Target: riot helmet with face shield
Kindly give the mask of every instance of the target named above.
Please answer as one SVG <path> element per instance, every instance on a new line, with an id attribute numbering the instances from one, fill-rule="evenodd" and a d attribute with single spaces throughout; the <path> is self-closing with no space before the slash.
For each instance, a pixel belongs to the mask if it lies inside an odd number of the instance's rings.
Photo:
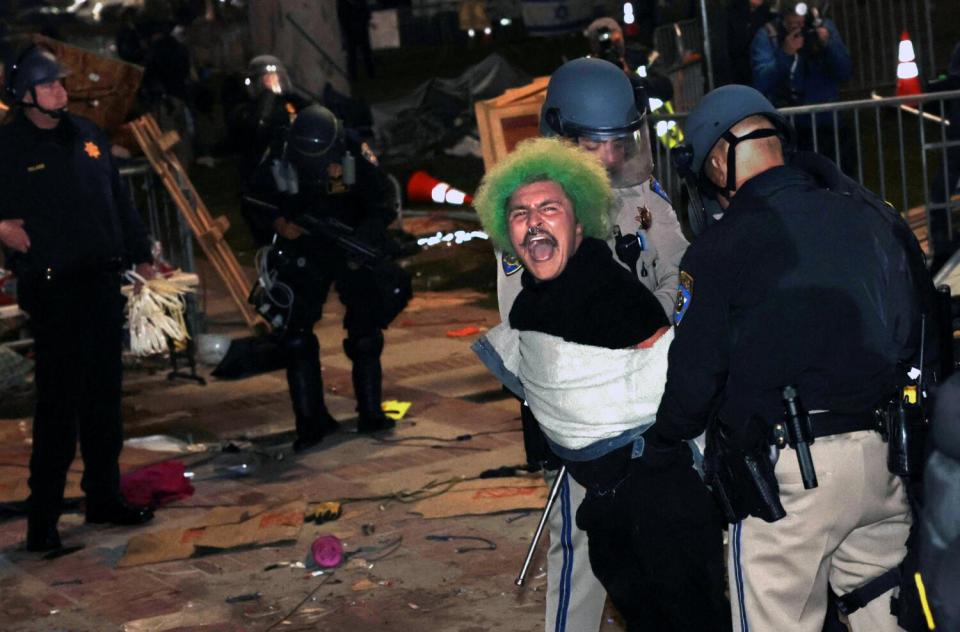
<path id="1" fill-rule="evenodd" d="M 286 94 L 292 92 L 292 85 L 288 74 L 283 62 L 273 55 L 258 55 L 249 61 L 244 83 L 251 98 L 255 99 L 265 92 L 277 95 Z"/>
<path id="2" fill-rule="evenodd" d="M 298 181 L 301 185 L 338 183 L 347 186 L 355 184 L 355 159 L 347 149 L 345 129 L 342 122 L 328 109 L 317 104 L 313 104 L 299 112 L 288 133 L 285 154 L 287 159 L 296 169 Z"/>
<path id="3" fill-rule="evenodd" d="M 648 103 L 645 91 L 635 87 L 623 71 L 614 65 L 600 59 L 582 58 L 565 63 L 551 76 L 540 118 L 540 132 L 545 137 L 561 136 L 572 140 L 599 159 L 607 170 L 614 188 L 625 188 L 641 184 L 651 177 L 653 167 L 646 116 Z"/>
<path id="4" fill-rule="evenodd" d="M 729 199 L 736 188 L 736 147 L 745 141 L 778 136 L 787 151 L 793 147 L 794 130 L 787 121 L 759 91 L 744 85 L 727 85 L 709 92 L 690 113 L 683 126 L 687 142 L 671 151 L 671 159 L 689 194 L 688 219 L 692 232 L 697 236 L 711 224 L 722 218 L 723 208 L 718 200 L 719 194 Z M 721 139 L 727 141 L 727 176 L 725 184 L 717 184 L 708 177 L 705 169 L 707 158 Z M 754 115 L 762 115 L 772 123 L 772 129 L 757 129 L 742 136 L 735 136 L 730 130 L 738 123 Z"/>

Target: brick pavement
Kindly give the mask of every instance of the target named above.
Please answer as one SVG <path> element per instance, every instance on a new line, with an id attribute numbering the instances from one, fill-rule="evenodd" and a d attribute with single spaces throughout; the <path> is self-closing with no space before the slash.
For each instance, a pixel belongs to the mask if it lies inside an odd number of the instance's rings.
<path id="1" fill-rule="evenodd" d="M 268 454 L 249 456 L 257 471 L 246 477 L 224 477 L 223 468 L 244 455 L 222 455 L 194 467 L 196 495 L 159 511 L 154 522 L 142 529 L 100 528 L 84 525 L 76 509 L 60 521 L 65 542 L 86 544 L 82 551 L 47 562 L 21 549 L 25 521 L 19 517 L 0 522 L 0 630 L 192 630 L 212 632 L 243 630 L 446 630 L 461 632 L 542 630 L 544 580 L 538 564 L 526 590 L 516 590 L 512 583 L 537 518 L 534 513 L 508 523 L 504 515 L 425 519 L 411 513 L 409 504 L 387 499 L 349 502 L 340 520 L 322 525 L 304 524 L 295 543 L 122 569 L 114 568 L 130 536 L 140 532 L 189 525 L 212 506 L 262 503 L 302 497 L 312 501 L 386 494 L 457 476 L 473 476 L 487 468 L 517 464 L 523 458 L 516 403 L 500 394 L 499 387 L 473 357 L 468 347 L 475 337 L 448 339 L 446 331 L 469 322 L 492 327 L 498 315 L 446 294 L 431 307 L 430 295 L 419 300 L 414 313 L 402 315 L 386 334 L 384 398 L 414 402 L 408 416 L 388 439 L 419 435 L 453 437 L 466 433 L 496 432 L 451 445 L 434 442 L 386 443 L 357 435 L 348 361 L 341 350 L 340 307 L 335 301 L 319 328 L 328 404 L 344 428 L 316 450 L 293 458 L 286 445 L 265 443 Z M 218 441 L 290 433 L 293 425 L 281 372 L 229 383 L 213 381 L 206 387 L 164 381 L 163 375 L 130 374 L 126 386 L 127 435 L 163 432 Z M 315 536 L 336 532 L 348 551 L 364 550 L 334 574 L 307 578 L 303 569 L 264 569 L 274 562 L 302 560 Z M 456 553 L 457 543 L 427 541 L 426 535 L 439 533 L 479 536 L 496 542 L 497 550 Z M 373 550 L 402 537 L 398 550 L 381 560 L 365 560 Z M 17 421 L 0 420 L 0 439 L 17 434 L 3 432 Z M 250 601 L 226 603 L 228 596 L 258 594 Z M 614 623 L 602 629 L 619 630 Z"/>

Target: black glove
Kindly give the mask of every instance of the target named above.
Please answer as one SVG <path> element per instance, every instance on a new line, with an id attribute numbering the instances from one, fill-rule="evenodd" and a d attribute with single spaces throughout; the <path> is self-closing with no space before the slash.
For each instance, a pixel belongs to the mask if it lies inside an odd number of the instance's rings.
<path id="1" fill-rule="evenodd" d="M 643 434 L 644 444 L 642 454 L 637 460 L 643 469 L 656 470 L 664 469 L 678 465 L 692 465 L 692 454 L 690 449 L 684 441 L 669 440 L 658 433 L 656 424 Z"/>

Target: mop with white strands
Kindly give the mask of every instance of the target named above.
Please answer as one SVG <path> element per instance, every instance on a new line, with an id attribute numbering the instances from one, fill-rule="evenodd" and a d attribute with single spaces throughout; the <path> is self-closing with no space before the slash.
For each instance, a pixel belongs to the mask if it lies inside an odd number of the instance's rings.
<path id="1" fill-rule="evenodd" d="M 133 355 L 140 357 L 163 353 L 168 350 L 168 340 L 176 344 L 185 342 L 189 337 L 184 315 L 186 307 L 185 294 L 194 291 L 191 286 L 196 284 L 194 275 L 176 275 L 170 278 L 156 277 L 148 280 L 132 270 L 125 273 L 125 277 L 132 283 L 141 285 L 139 291 L 130 289 L 126 310 L 130 337 L 130 349 Z"/>

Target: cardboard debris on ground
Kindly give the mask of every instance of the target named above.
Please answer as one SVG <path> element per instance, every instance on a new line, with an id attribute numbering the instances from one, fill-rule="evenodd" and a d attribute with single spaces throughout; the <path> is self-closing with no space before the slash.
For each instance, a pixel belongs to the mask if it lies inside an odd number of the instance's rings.
<path id="1" fill-rule="evenodd" d="M 124 555 L 116 565 L 120 568 L 188 558 L 200 554 L 219 552 L 233 549 L 272 545 L 296 540 L 302 526 L 307 503 L 304 499 L 271 506 L 256 505 L 244 507 L 223 507 L 210 510 L 193 526 L 152 532 L 135 536 L 129 541 Z"/>
<path id="2" fill-rule="evenodd" d="M 404 311 L 405 315 L 426 310 L 434 310 L 440 308 L 453 308 L 477 302 L 486 298 L 485 294 L 471 290 L 460 290 L 462 291 L 434 292 L 418 292 L 410 301 Z"/>
<path id="3" fill-rule="evenodd" d="M 532 477 L 513 477 L 465 481 L 456 485 L 445 494 L 425 499 L 413 505 L 411 511 L 420 514 L 425 518 L 437 518 L 470 515 L 481 515 L 502 512 L 528 509 L 541 510 L 545 505 L 549 491 L 542 478 L 538 476 Z"/>
<path id="4" fill-rule="evenodd" d="M 122 625 L 123 632 L 162 632 L 170 630 L 189 628 L 194 629 L 220 624 L 225 624 L 231 619 L 232 611 L 230 606 L 222 604 L 211 604 L 196 602 L 188 602 L 184 608 L 176 612 L 129 621 Z"/>

